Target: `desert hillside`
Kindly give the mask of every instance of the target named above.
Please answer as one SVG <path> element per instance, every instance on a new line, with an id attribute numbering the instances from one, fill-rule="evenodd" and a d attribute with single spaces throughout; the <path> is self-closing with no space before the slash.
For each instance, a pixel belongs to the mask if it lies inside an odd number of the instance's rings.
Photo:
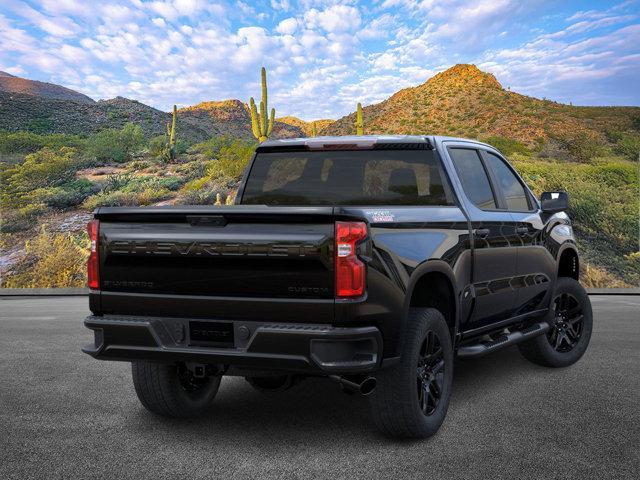
<path id="1" fill-rule="evenodd" d="M 334 120 L 328 119 L 322 119 L 310 121 L 308 122 L 294 116 L 283 116 L 285 117 L 276 118 L 276 122 L 277 121 L 299 128 L 302 132 L 304 136 L 312 136 L 312 131 L 314 124 L 315 126 L 317 135 L 321 135 L 324 134 L 324 129 L 328 126 L 334 122 Z"/>
<path id="2" fill-rule="evenodd" d="M 252 139 L 251 120 L 248 106 L 239 100 L 230 100 L 202 102 L 196 105 L 178 109 L 179 118 L 186 119 L 192 124 L 203 130 L 207 131 L 208 135 L 228 135 L 239 138 Z M 287 138 L 304 136 L 304 132 L 299 126 L 276 120 L 274 124 L 273 136 L 277 138 Z"/>
<path id="3" fill-rule="evenodd" d="M 96 102 L 83 94 L 61 86 L 12 76 L 0 71 L 0 131 L 29 131 L 42 134 L 60 133 L 85 135 L 111 128 L 121 128 L 127 123 L 133 123 L 140 126 L 145 136 L 151 137 L 164 134 L 166 123 L 170 121 L 171 115 L 132 99 L 121 97 Z M 190 143 L 202 142 L 216 135 L 225 135 L 248 140 L 252 139 L 250 115 L 246 104 L 237 99 L 218 101 L 208 101 L 179 110 L 180 120 L 177 125 L 179 137 Z M 275 121 L 273 137 L 280 138 L 303 136 L 303 130 L 296 125 Z"/>
<path id="4" fill-rule="evenodd" d="M 33 95 L 45 98 L 60 100 L 66 100 L 84 103 L 93 103 L 94 100 L 83 94 L 59 85 L 22 78 L 0 71 L 0 92 L 4 92 L 10 94 L 24 94 Z"/>
<path id="5" fill-rule="evenodd" d="M 506 137 L 520 142 L 532 148 L 554 138 L 567 138 L 581 135 L 594 140 L 604 141 L 607 130 L 625 131 L 632 128 L 640 117 L 640 107 L 576 107 L 525 96 L 505 89 L 492 74 L 483 72 L 473 65 L 458 64 L 440 73 L 420 85 L 399 91 L 381 103 L 363 107 L 365 134 L 387 133 L 396 134 L 434 134 L 481 138 L 493 136 Z M 328 126 L 322 133 L 333 135 L 354 134 L 355 113 L 351 113 Z"/>

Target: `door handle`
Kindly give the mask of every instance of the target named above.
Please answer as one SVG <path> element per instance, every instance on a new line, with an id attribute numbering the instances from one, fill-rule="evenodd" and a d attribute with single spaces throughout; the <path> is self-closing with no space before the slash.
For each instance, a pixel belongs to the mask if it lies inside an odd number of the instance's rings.
<path id="1" fill-rule="evenodd" d="M 490 230 L 487 228 L 483 229 L 476 229 L 473 231 L 474 235 L 479 237 L 481 238 L 485 238 L 490 234 Z"/>
<path id="2" fill-rule="evenodd" d="M 516 229 L 516 233 L 521 236 L 527 234 L 529 230 L 528 227 L 519 227 L 517 228 Z"/>

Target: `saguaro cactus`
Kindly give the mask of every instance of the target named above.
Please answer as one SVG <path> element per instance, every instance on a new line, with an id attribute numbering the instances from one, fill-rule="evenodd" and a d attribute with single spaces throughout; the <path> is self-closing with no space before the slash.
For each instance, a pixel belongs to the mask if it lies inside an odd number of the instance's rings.
<path id="1" fill-rule="evenodd" d="M 316 123 L 314 122 L 312 122 L 311 127 L 311 137 L 315 137 L 317 136 L 317 132 Z"/>
<path id="2" fill-rule="evenodd" d="M 176 142 L 176 133 L 175 133 L 177 117 L 177 109 L 176 105 L 173 106 L 172 121 L 166 124 L 166 146 L 167 156 L 169 160 L 175 160 L 177 155 Z"/>
<path id="3" fill-rule="evenodd" d="M 261 71 L 262 93 L 262 99 L 260 103 L 260 112 L 257 111 L 256 104 L 253 97 L 250 98 L 250 109 L 252 129 L 253 135 L 261 142 L 265 141 L 270 135 L 272 131 L 275 115 L 275 108 L 272 108 L 269 117 L 267 117 L 267 109 L 268 111 L 267 97 L 266 69 L 262 67 Z"/>
<path id="4" fill-rule="evenodd" d="M 356 135 L 363 135 L 363 120 L 362 107 L 360 102 L 358 102 L 357 107 L 355 126 L 356 128 Z"/>

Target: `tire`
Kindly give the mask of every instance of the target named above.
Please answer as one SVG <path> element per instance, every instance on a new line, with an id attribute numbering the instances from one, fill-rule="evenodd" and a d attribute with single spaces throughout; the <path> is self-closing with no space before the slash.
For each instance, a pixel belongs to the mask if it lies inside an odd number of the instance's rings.
<path id="1" fill-rule="evenodd" d="M 143 406 L 151 412 L 162 416 L 182 418 L 197 416 L 206 412 L 211 406 L 213 400 L 219 388 L 222 376 L 211 376 L 201 379 L 193 377 L 184 365 L 171 365 L 142 361 L 132 362 L 132 376 L 136 393 Z"/>
<path id="2" fill-rule="evenodd" d="M 541 366 L 558 368 L 572 365 L 582 357 L 588 346 L 592 334 L 593 320 L 591 304 L 588 296 L 585 290 L 578 281 L 567 277 L 559 277 L 553 294 L 552 309 L 549 314 L 548 320 L 551 325 L 550 330 L 545 334 L 518 345 L 520 351 L 526 359 Z"/>
<path id="3" fill-rule="evenodd" d="M 451 337 L 447 323 L 439 311 L 431 308 L 424 309 L 411 309 L 407 325 L 399 363 L 393 366 L 380 371 L 377 376 L 377 388 L 370 397 L 371 414 L 376 427 L 385 435 L 397 438 L 427 438 L 436 433 L 446 416 L 452 389 L 453 369 L 453 351 Z M 425 385 L 431 395 L 424 395 Z"/>

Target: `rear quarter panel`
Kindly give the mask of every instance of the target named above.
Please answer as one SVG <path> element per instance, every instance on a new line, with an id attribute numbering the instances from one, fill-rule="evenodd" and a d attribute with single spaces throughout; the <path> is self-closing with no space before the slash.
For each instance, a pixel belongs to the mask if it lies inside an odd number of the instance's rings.
<path id="1" fill-rule="evenodd" d="M 457 296 L 469 282 L 471 271 L 471 256 L 468 224 L 465 216 L 458 207 L 407 207 L 343 208 L 342 213 L 351 217 L 365 218 L 369 224 L 370 248 L 367 252 L 367 295 L 364 301 L 336 301 L 336 323 L 374 325 L 381 329 L 385 346 L 384 355 L 388 357 L 396 355 L 401 326 L 408 309 L 410 288 L 418 276 L 422 275 L 430 261 L 444 262 L 450 269 L 457 282 L 454 286 Z"/>

